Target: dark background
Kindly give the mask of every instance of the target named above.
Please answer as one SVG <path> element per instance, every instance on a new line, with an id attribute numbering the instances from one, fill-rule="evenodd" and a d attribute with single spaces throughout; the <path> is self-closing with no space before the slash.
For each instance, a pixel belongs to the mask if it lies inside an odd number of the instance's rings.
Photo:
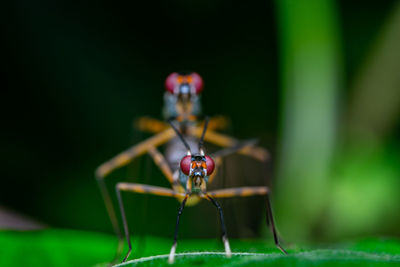
<path id="1" fill-rule="evenodd" d="M 82 3 L 67 1 L 18 1 L 9 2 L 3 12 L 3 88 L 7 91 L 1 104 L 3 119 L 1 134 L 2 168 L 0 191 L 0 204 L 53 227 L 106 231 L 112 232 L 94 177 L 94 171 L 97 166 L 121 151 L 147 137 L 133 129 L 133 120 L 142 116 L 161 118 L 163 83 L 166 76 L 173 71 L 191 69 L 201 74 L 206 81 L 202 99 L 204 112 L 208 115 L 224 114 L 232 120 L 228 133 L 240 139 L 259 138 L 261 146 L 269 149 L 275 160 L 280 136 L 282 90 L 276 5 L 271 1 L 140 1 L 133 3 L 86 1 Z M 347 102 L 346 98 L 351 92 L 349 86 L 371 48 L 396 1 L 337 1 L 336 5 L 341 37 L 343 86 L 339 88 L 343 107 Z M 177 201 L 154 198 L 149 203 L 136 202 L 132 196 L 130 202 L 139 203 L 140 209 L 132 203 L 129 209 L 131 219 L 140 221 L 141 216 L 147 216 L 150 223 L 146 232 L 171 235 L 177 207 Z M 110 186 L 118 180 L 124 180 L 129 176 L 145 176 L 149 171 L 159 178 L 159 172 L 151 167 L 148 159 L 145 158 L 112 176 Z M 262 207 L 257 205 L 255 219 L 260 220 Z M 399 122 L 390 138 L 399 137 Z M 157 177 L 149 183 L 167 185 Z M 386 233 L 399 234 L 393 227 L 388 227 Z M 170 222 L 159 230 L 160 220 Z M 213 232 L 218 225 L 216 220 L 212 219 Z M 274 159 L 269 166 L 274 171 Z M 187 226 L 186 232 L 193 231 Z"/>

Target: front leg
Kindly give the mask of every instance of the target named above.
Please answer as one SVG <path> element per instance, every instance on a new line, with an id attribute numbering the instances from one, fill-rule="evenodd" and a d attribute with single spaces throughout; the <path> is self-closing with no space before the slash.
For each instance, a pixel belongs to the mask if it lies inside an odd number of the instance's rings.
<path id="1" fill-rule="evenodd" d="M 226 257 L 230 258 L 232 255 L 228 239 L 226 230 L 224 218 L 222 209 L 219 203 L 213 198 L 208 194 L 206 192 L 202 197 L 208 200 L 218 209 L 220 221 L 221 231 L 221 235 L 222 241 L 224 245 L 226 256 Z"/>
<path id="2" fill-rule="evenodd" d="M 174 260 L 177 244 L 177 240 L 179 229 L 179 225 L 180 217 L 182 213 L 185 206 L 187 200 L 189 196 L 189 194 L 186 194 L 178 211 L 177 219 L 175 228 L 174 239 L 173 244 L 170 251 L 168 262 L 171 264 L 175 261 Z"/>
<path id="3" fill-rule="evenodd" d="M 125 191 L 137 193 L 142 194 L 148 194 L 160 196 L 173 197 L 185 197 L 185 194 L 179 193 L 167 188 L 160 187 L 140 184 L 130 183 L 118 183 L 116 186 L 116 191 L 119 205 L 123 224 L 125 233 L 126 241 L 127 239 L 129 249 L 126 255 L 123 260 L 124 263 L 129 256 L 131 252 L 132 248 L 129 231 L 128 225 L 127 223 L 125 211 L 121 194 L 121 191 Z"/>

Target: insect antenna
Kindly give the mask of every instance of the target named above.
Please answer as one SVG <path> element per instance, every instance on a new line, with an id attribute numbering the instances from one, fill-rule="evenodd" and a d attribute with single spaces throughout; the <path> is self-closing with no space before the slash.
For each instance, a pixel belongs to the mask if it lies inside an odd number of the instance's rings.
<path id="1" fill-rule="evenodd" d="M 187 149 L 189 154 L 191 154 L 191 150 L 189 145 L 184 138 L 182 134 L 176 127 L 173 123 L 172 120 L 168 120 L 168 122 L 174 130 Z"/>
<path id="2" fill-rule="evenodd" d="M 204 139 L 207 128 L 208 127 L 209 117 L 206 117 L 205 120 L 203 131 L 201 137 L 199 141 L 198 148 L 200 154 L 203 155 L 204 155 L 204 151 L 203 149 L 204 143 Z"/>

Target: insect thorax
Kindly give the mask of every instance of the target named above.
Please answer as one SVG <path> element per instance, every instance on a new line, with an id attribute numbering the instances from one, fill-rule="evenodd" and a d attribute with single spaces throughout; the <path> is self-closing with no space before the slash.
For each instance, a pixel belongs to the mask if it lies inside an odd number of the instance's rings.
<path id="1" fill-rule="evenodd" d="M 167 92 L 165 93 L 164 94 L 164 98 L 163 115 L 165 119 L 174 118 L 178 117 L 183 115 L 180 106 L 180 100 L 178 96 Z M 190 107 L 189 114 L 186 115 L 191 115 L 196 117 L 200 115 L 202 110 L 201 109 L 201 105 L 200 96 L 196 95 L 191 95 L 190 98 Z"/>

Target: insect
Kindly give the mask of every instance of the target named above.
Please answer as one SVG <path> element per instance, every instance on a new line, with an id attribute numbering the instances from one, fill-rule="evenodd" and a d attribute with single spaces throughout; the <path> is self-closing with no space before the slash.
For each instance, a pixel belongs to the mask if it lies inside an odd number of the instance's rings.
<path id="1" fill-rule="evenodd" d="M 266 186 L 231 188 L 207 192 L 207 185 L 212 183 L 223 157 L 233 153 L 238 153 L 252 157 L 259 161 L 266 162 L 269 156 L 265 149 L 255 146 L 255 140 L 240 142 L 234 138 L 216 132 L 216 130 L 226 127 L 226 120 L 221 117 L 207 119 L 203 122 L 198 120 L 201 111 L 200 94 L 203 88 L 203 81 L 199 74 L 193 72 L 189 73 L 173 73 L 168 76 L 165 82 L 165 88 L 163 114 L 168 123 L 149 118 L 141 118 L 136 125 L 141 130 L 156 134 L 144 141 L 122 152 L 100 166 L 96 170 L 96 178 L 115 232 L 119 239 L 116 260 L 122 252 L 123 244 L 123 237 L 109 193 L 105 183 L 105 178 L 113 171 L 126 165 L 134 159 L 146 153 L 150 155 L 171 185 L 171 189 L 148 185 L 133 183 L 120 182 L 115 186 L 126 238 L 129 249 L 123 261 L 127 260 L 132 249 L 126 217 L 121 194 L 122 191 L 171 197 L 175 197 L 181 203 L 178 213 L 173 244 L 170 251 L 169 262 L 173 263 L 175 255 L 180 216 L 185 206 L 191 206 L 197 204 L 202 198 L 210 201 L 218 210 L 223 241 L 227 258 L 231 256 L 231 251 L 226 232 L 222 209 L 216 198 L 243 197 L 258 195 L 266 195 L 267 207 L 267 222 L 271 228 L 276 246 L 286 254 L 279 242 L 275 227 L 268 195 L 270 190 Z M 210 155 L 205 154 L 204 147 L 206 141 L 225 148 Z M 166 144 L 165 157 L 156 147 Z"/>

